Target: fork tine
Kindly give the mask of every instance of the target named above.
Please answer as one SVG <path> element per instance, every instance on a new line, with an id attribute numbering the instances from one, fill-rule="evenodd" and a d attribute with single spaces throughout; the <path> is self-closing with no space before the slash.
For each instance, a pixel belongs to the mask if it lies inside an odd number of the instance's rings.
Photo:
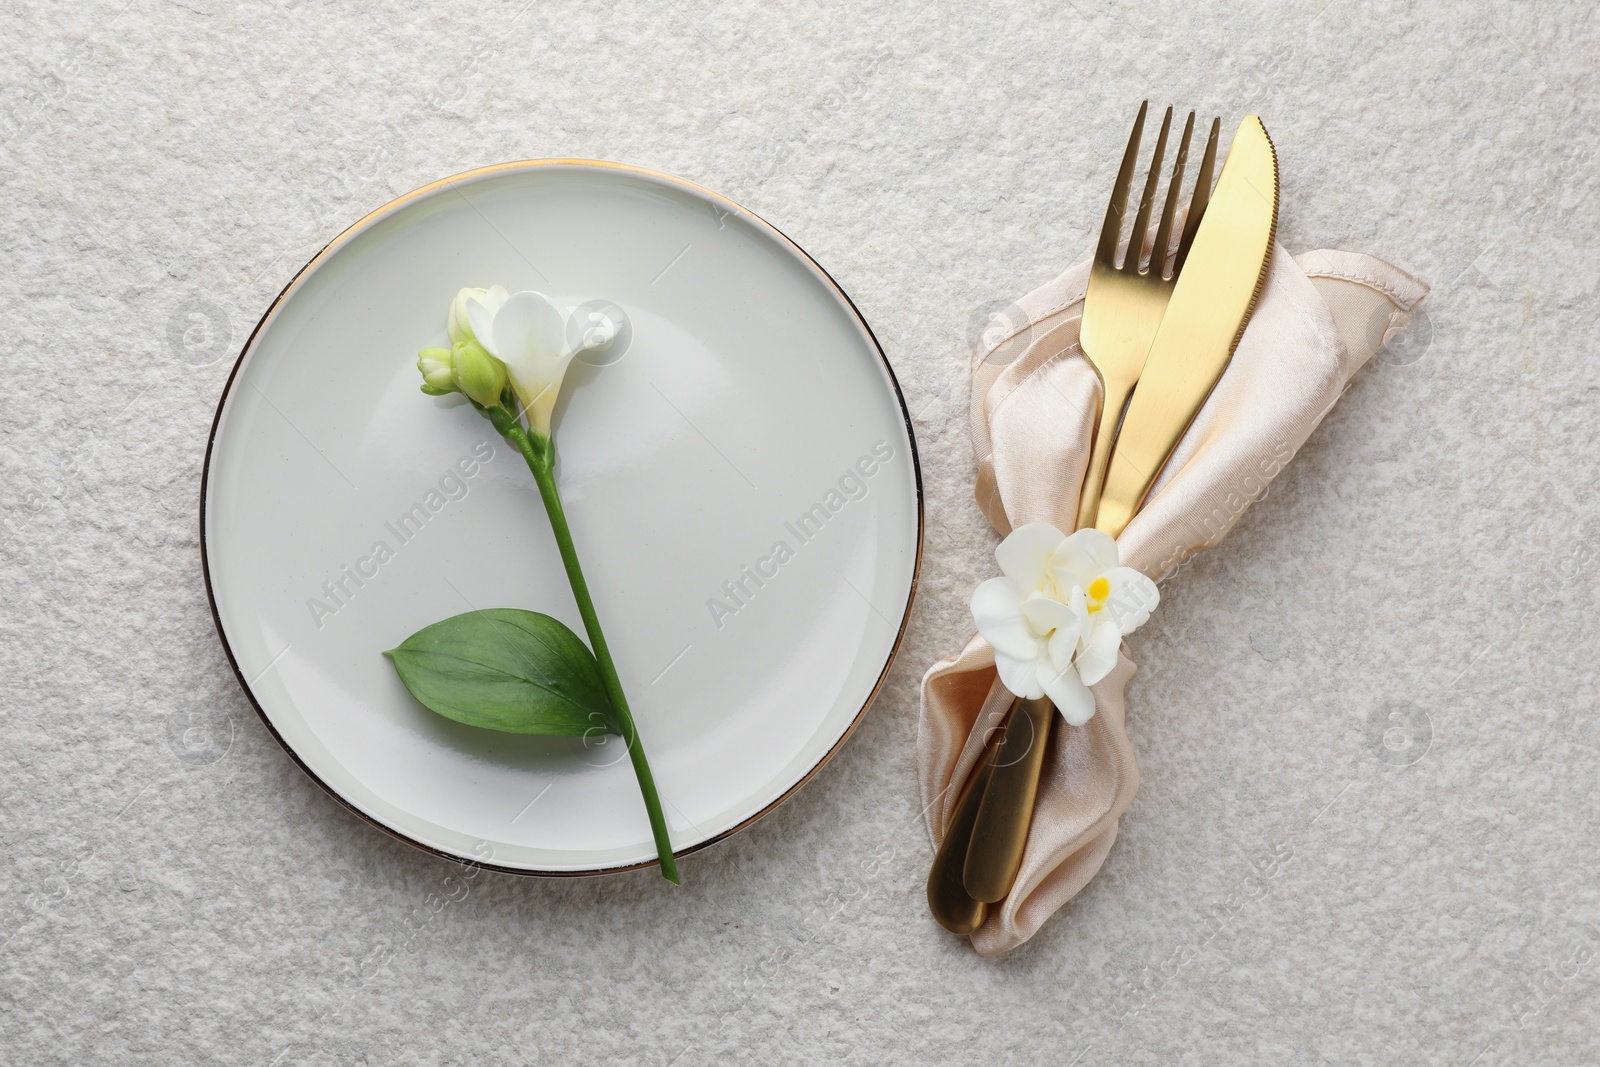
<path id="1" fill-rule="evenodd" d="M 1182 183 L 1188 149 L 1196 114 L 1192 111 L 1188 115 L 1179 145 L 1168 190 L 1150 259 L 1150 271 L 1155 277 L 1165 278 L 1166 261 L 1169 253 L 1176 206 Z"/>
<path id="2" fill-rule="evenodd" d="M 1120 239 L 1121 229 L 1138 154 L 1148 102 L 1144 101 L 1139 109 L 1108 206 L 1095 258 L 1108 266 L 1115 267 L 1115 256 Z"/>
<path id="3" fill-rule="evenodd" d="M 1151 161 L 1147 179 L 1132 232 L 1129 238 L 1127 254 L 1122 267 L 1124 271 L 1136 273 L 1140 271 L 1141 261 L 1148 234 L 1148 228 L 1155 192 L 1160 179 L 1160 172 L 1171 123 L 1172 111 L 1170 105 L 1166 110 L 1158 139 Z"/>
<path id="4" fill-rule="evenodd" d="M 1190 202 L 1183 231 L 1174 263 L 1174 276 L 1182 269 L 1209 200 L 1220 130 L 1220 118 L 1214 118 Z"/>

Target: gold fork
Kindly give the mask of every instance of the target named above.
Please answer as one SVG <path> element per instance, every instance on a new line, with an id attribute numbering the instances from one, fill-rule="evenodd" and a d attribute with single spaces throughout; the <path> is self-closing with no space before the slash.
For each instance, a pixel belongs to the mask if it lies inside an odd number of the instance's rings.
<path id="1" fill-rule="evenodd" d="M 1080 346 L 1102 382 L 1102 404 L 1078 508 L 1076 528 L 1093 526 L 1117 429 L 1128 400 L 1135 387 L 1209 197 L 1220 126 L 1214 119 L 1171 272 L 1166 272 L 1173 226 L 1194 119 L 1192 110 L 1186 122 L 1156 234 L 1146 254 L 1146 237 L 1172 118 L 1172 108 L 1166 111 L 1148 172 L 1148 176 L 1121 265 L 1115 263 L 1146 115 L 1148 101 L 1141 104 L 1116 181 L 1092 264 L 1080 332 Z"/>

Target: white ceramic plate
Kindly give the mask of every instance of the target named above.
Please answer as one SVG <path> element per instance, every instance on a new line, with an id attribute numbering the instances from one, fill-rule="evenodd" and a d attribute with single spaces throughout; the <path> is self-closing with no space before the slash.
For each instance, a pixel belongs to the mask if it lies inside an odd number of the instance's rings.
<path id="1" fill-rule="evenodd" d="M 692 184 L 640 169 L 583 161 L 539 161 L 486 168 L 425 187 L 375 212 L 335 239 L 278 297 L 245 347 L 220 404 L 207 455 L 201 513 L 205 576 L 222 638 L 244 687 L 276 738 L 314 779 L 366 819 L 424 849 L 505 870 L 550 874 L 600 873 L 654 862 L 646 815 L 622 743 L 502 735 L 445 721 L 413 701 L 381 653 L 423 626 L 470 609 L 505 606 L 545 611 L 583 633 L 532 478 L 518 456 L 462 399 L 422 395 L 415 351 L 443 342 L 447 304 L 460 285 L 537 289 L 566 304 L 609 298 L 630 316 L 634 338 L 622 359 L 603 367 L 573 364 L 557 412 L 558 473 L 577 545 L 662 795 L 679 855 L 746 827 L 801 786 L 853 730 L 880 686 L 908 618 L 921 554 L 920 474 L 903 398 L 873 336 L 847 297 L 806 254 L 763 220 Z"/>

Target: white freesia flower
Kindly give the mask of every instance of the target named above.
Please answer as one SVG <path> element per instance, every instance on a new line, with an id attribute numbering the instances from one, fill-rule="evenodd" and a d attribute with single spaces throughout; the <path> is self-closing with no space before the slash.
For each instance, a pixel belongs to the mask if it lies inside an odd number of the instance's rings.
<path id="1" fill-rule="evenodd" d="M 538 291 L 523 291 L 511 295 L 499 285 L 487 290 L 462 290 L 456 302 L 463 307 L 468 328 L 479 344 L 506 365 L 512 386 L 527 413 L 530 427 L 547 438 L 551 432 L 551 417 L 567 367 L 575 354 L 610 340 L 599 331 L 587 331 L 574 346 L 568 342 L 565 312 Z M 450 326 L 453 332 L 458 328 L 458 317 L 453 303 Z"/>
<path id="2" fill-rule="evenodd" d="M 1122 636 L 1140 627 L 1160 601 L 1156 584 L 1139 571 L 1120 565 L 1115 540 L 1099 530 L 1085 529 L 1068 536 L 1048 523 L 1031 523 L 1013 530 L 995 550 L 1003 576 L 985 581 L 974 592 L 970 606 L 981 635 L 993 645 L 999 678 L 1014 695 L 1026 698 L 1048 696 L 1070 724 L 1080 725 L 1092 718 L 1096 706 L 1088 687 L 1103 679 L 1116 664 Z"/>

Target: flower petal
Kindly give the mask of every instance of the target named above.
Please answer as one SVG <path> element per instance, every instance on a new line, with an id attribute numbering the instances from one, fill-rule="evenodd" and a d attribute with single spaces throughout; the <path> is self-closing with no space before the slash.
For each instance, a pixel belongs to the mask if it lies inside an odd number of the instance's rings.
<path id="1" fill-rule="evenodd" d="M 468 325 L 474 337 L 483 348 L 500 358 L 494 348 L 493 323 L 496 315 L 509 298 L 509 293 L 503 286 L 495 285 L 486 290 L 477 290 L 468 294 L 464 302 L 464 307 Z"/>
<path id="2" fill-rule="evenodd" d="M 1044 690 L 1037 677 L 1036 661 L 1032 659 L 1023 660 L 1012 657 L 996 650 L 995 660 L 997 671 L 1002 682 L 1014 695 L 1028 699 L 1034 699 L 1044 695 Z"/>
<path id="3" fill-rule="evenodd" d="M 1097 622 L 1077 658 L 1075 665 L 1083 683 L 1091 686 L 1099 682 L 1116 666 L 1121 643 L 1121 634 L 1115 620 L 1103 618 Z"/>
<path id="4" fill-rule="evenodd" d="M 1040 644 L 1020 610 L 1020 598 L 1007 580 L 1002 578 L 993 578 L 981 583 L 974 591 L 970 605 L 972 614 L 981 635 L 999 651 L 1019 660 L 1032 661 L 1039 654 Z"/>
<path id="5" fill-rule="evenodd" d="M 1038 635 L 1047 635 L 1053 630 L 1065 628 L 1076 632 L 1079 618 L 1068 605 L 1039 593 L 1031 593 L 1021 599 L 1020 611 Z"/>
<path id="6" fill-rule="evenodd" d="M 1069 669 L 1077 652 L 1079 641 L 1078 627 L 1076 625 L 1066 630 L 1058 629 L 1048 639 L 1048 652 L 1051 664 L 1058 671 Z"/>
<path id="7" fill-rule="evenodd" d="M 1086 586 L 1096 577 L 1120 564 L 1116 543 L 1110 536 L 1095 528 L 1086 528 L 1077 531 L 1065 540 L 1056 554 L 1055 563 L 1058 569 L 1064 567 L 1077 576 L 1077 583 Z"/>
<path id="8" fill-rule="evenodd" d="M 1078 620 L 1078 633 L 1080 640 L 1085 639 L 1090 635 L 1093 624 L 1092 614 L 1088 610 L 1088 603 L 1086 594 L 1083 588 L 1079 586 L 1073 586 L 1069 595 L 1069 605 Z"/>
<path id="9" fill-rule="evenodd" d="M 493 320 L 494 354 L 506 364 L 513 386 L 528 414 L 530 426 L 543 435 L 549 436 L 551 416 L 571 354 L 565 344 L 565 317 L 541 292 L 523 291 L 510 296 L 495 314 Z"/>
<path id="10" fill-rule="evenodd" d="M 511 366 L 514 374 L 521 373 L 525 378 L 540 374 L 546 365 L 561 355 L 565 349 L 565 324 L 562 314 L 543 294 L 532 291 L 523 291 L 509 297 L 493 315 L 494 354 Z"/>
<path id="11" fill-rule="evenodd" d="M 1021 594 L 1039 589 L 1045 578 L 1051 555 L 1065 539 L 1060 530 L 1047 523 L 1028 523 L 1013 530 L 996 548 L 995 554 L 1001 570 Z"/>
<path id="12" fill-rule="evenodd" d="M 1051 598 L 1035 593 L 1022 600 L 1021 611 L 1036 635 L 1048 635 L 1046 651 L 1053 668 L 1060 671 L 1069 667 L 1078 648 L 1084 624 L 1082 613 Z"/>
<path id="13" fill-rule="evenodd" d="M 1131 633 L 1145 622 L 1160 601 L 1159 589 L 1154 582 L 1140 571 L 1127 567 L 1114 567 L 1104 574 L 1112 588 L 1105 608 L 1116 622 L 1122 634 Z"/>
<path id="14" fill-rule="evenodd" d="M 1041 668 L 1039 682 L 1044 691 L 1069 724 L 1077 726 L 1086 723 L 1095 714 L 1095 702 L 1092 694 L 1074 669 L 1055 671 Z"/>

